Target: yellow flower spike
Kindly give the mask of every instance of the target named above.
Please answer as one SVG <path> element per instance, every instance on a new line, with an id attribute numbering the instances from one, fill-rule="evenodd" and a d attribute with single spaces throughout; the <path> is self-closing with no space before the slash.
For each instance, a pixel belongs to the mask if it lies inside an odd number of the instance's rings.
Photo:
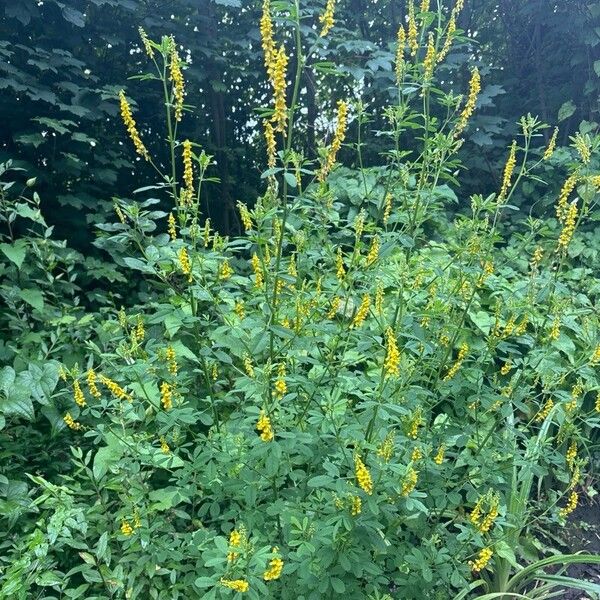
<path id="1" fill-rule="evenodd" d="M 481 78 L 478 69 L 474 67 L 470 81 L 468 97 L 464 107 L 460 115 L 454 131 L 454 137 L 457 138 L 462 134 L 467 125 L 469 120 L 474 112 L 476 106 L 477 98 L 481 89 Z"/>
<path id="2" fill-rule="evenodd" d="M 183 75 L 181 68 L 181 60 L 178 53 L 175 41 L 172 37 L 171 40 L 171 50 L 169 68 L 170 78 L 173 85 L 173 99 L 175 120 L 179 122 L 182 118 L 185 92 L 185 85 Z"/>
<path id="3" fill-rule="evenodd" d="M 479 553 L 475 561 L 469 561 L 469 565 L 474 573 L 478 573 L 486 567 L 493 555 L 493 550 L 490 548 L 483 548 Z"/>
<path id="4" fill-rule="evenodd" d="M 99 381 L 109 390 L 114 397 L 120 400 L 126 400 L 130 402 L 133 400 L 132 396 L 129 394 L 121 387 L 115 382 L 108 378 L 100 374 Z"/>
<path id="5" fill-rule="evenodd" d="M 121 532 L 124 536 L 131 536 L 133 533 L 133 529 L 130 523 L 126 520 L 122 520 L 120 528 Z"/>
<path id="6" fill-rule="evenodd" d="M 441 465 L 442 464 L 444 460 L 445 452 L 446 448 L 444 444 L 441 444 L 437 452 L 433 459 L 434 461 L 437 465 Z"/>
<path id="7" fill-rule="evenodd" d="M 411 56 L 415 57 L 419 47 L 418 38 L 418 33 L 416 20 L 415 15 L 415 9 L 413 0 L 408 0 L 408 45 L 410 50 Z"/>
<path id="8" fill-rule="evenodd" d="M 375 310 L 379 315 L 383 315 L 383 303 L 385 295 L 383 281 L 378 281 L 376 289 L 375 298 L 374 304 Z"/>
<path id="9" fill-rule="evenodd" d="M 334 12 L 335 8 L 336 0 L 327 0 L 326 7 L 324 13 L 320 15 L 319 20 L 322 25 L 322 29 L 320 35 L 321 37 L 325 37 L 334 26 Z"/>
<path id="10" fill-rule="evenodd" d="M 418 472 L 411 466 L 409 466 L 403 479 L 401 491 L 401 496 L 405 497 L 409 496 L 415 488 L 418 481 Z"/>
<path id="11" fill-rule="evenodd" d="M 276 142 L 274 129 L 272 125 L 269 121 L 265 120 L 264 123 L 264 133 L 267 151 L 267 164 L 269 168 L 274 168 L 276 164 Z"/>
<path id="12" fill-rule="evenodd" d="M 240 547 L 243 542 L 243 537 L 241 533 L 237 530 L 233 529 L 230 534 L 229 539 L 229 546 L 236 547 Z M 239 557 L 239 553 L 234 551 L 228 551 L 227 558 L 228 562 L 233 562 Z"/>
<path id="13" fill-rule="evenodd" d="M 423 425 L 424 421 L 422 415 L 422 410 L 419 406 L 411 415 L 407 423 L 406 430 L 406 436 L 414 440 L 418 437 L 419 427 Z"/>
<path id="14" fill-rule="evenodd" d="M 506 375 L 510 372 L 512 368 L 512 364 L 510 360 L 507 360 L 503 365 L 500 370 L 500 374 L 502 375 Z"/>
<path id="15" fill-rule="evenodd" d="M 506 164 L 504 169 L 502 185 L 498 198 L 498 203 L 507 198 L 508 191 L 512 184 L 511 180 L 516 163 L 516 155 L 517 145 L 515 140 L 513 140 L 511 146 Z"/>
<path id="16" fill-rule="evenodd" d="M 74 402 L 80 407 L 86 406 L 85 396 L 78 381 L 76 379 L 73 383 L 73 390 Z"/>
<path id="17" fill-rule="evenodd" d="M 171 240 L 173 241 L 177 239 L 177 233 L 175 217 L 174 217 L 173 213 L 169 213 L 168 220 L 168 226 L 167 230 Z"/>
<path id="18" fill-rule="evenodd" d="M 275 123 L 274 130 L 285 134 L 287 119 L 286 88 L 286 77 L 288 58 L 284 47 L 282 44 L 277 52 L 275 52 L 275 56 L 273 64 L 273 72 L 272 83 L 274 90 L 274 112 L 271 120 Z"/>
<path id="19" fill-rule="evenodd" d="M 269 565 L 267 570 L 263 574 L 263 579 L 266 581 L 272 581 L 278 579 L 281 575 L 283 569 L 284 563 L 281 557 L 277 556 L 269 561 Z M 273 547 L 272 552 L 274 553 L 278 552 L 278 547 Z"/>
<path id="20" fill-rule="evenodd" d="M 166 350 L 166 358 L 168 370 L 173 376 L 177 376 L 178 370 L 178 366 L 176 358 L 175 350 L 174 350 L 173 346 L 168 346 Z"/>
<path id="21" fill-rule="evenodd" d="M 253 224 L 251 216 L 249 211 L 246 205 L 239 201 L 238 200 L 237 206 L 239 211 L 242 224 L 246 233 L 247 233 L 253 228 Z"/>
<path id="22" fill-rule="evenodd" d="M 170 448 L 163 435 L 160 438 L 160 448 L 162 453 L 165 454 L 169 454 L 170 452 Z"/>
<path id="23" fill-rule="evenodd" d="M 384 206 L 383 219 L 383 225 L 387 225 L 389 218 L 391 214 L 393 199 L 392 195 L 388 193 L 385 198 Z"/>
<path id="24" fill-rule="evenodd" d="M 257 420 L 256 428 L 260 433 L 260 438 L 265 442 L 271 442 L 274 438 L 274 434 L 270 418 L 266 415 L 265 411 L 261 410 L 258 421 Z"/>
<path id="25" fill-rule="evenodd" d="M 453 365 L 450 368 L 444 377 L 443 381 L 448 381 L 452 379 L 456 375 L 460 369 L 464 360 L 468 354 L 469 348 L 468 344 L 464 343 L 460 347 L 457 359 Z"/>
<path id="26" fill-rule="evenodd" d="M 243 362 L 245 371 L 248 376 L 248 377 L 253 378 L 255 377 L 255 373 L 251 357 L 247 354 L 245 354 L 244 357 Z"/>
<path id="27" fill-rule="evenodd" d="M 132 115 L 131 108 L 122 89 L 119 93 L 121 115 L 123 122 L 132 141 L 135 149 L 138 154 L 142 156 L 145 160 L 149 160 L 150 156 L 145 146 L 142 141 L 137 128 L 136 123 Z"/>
<path id="28" fill-rule="evenodd" d="M 556 316 L 553 321 L 553 323 L 548 337 L 549 341 L 556 341 L 560 337 L 561 319 L 559 316 Z"/>
<path id="29" fill-rule="evenodd" d="M 228 580 L 230 579 L 220 578 L 220 584 L 224 587 L 231 589 L 237 592 L 244 593 L 249 590 L 249 583 L 244 579 Z"/>
<path id="30" fill-rule="evenodd" d="M 481 521 L 482 515 L 482 507 L 485 496 L 480 496 L 478 500 L 470 514 L 469 521 L 474 525 L 478 527 Z"/>
<path id="31" fill-rule="evenodd" d="M 86 379 L 88 388 L 91 395 L 96 398 L 101 398 L 101 393 L 97 386 L 97 376 L 94 369 L 90 368 L 86 374 Z"/>
<path id="32" fill-rule="evenodd" d="M 400 85 L 402 81 L 404 76 L 405 66 L 405 61 L 404 56 L 406 41 L 406 31 L 402 23 L 399 27 L 397 34 L 397 46 L 395 64 L 396 81 L 397 85 Z"/>
<path id="33" fill-rule="evenodd" d="M 595 402 L 595 410 L 600 413 L 600 392 L 598 392 Z"/>
<path id="34" fill-rule="evenodd" d="M 557 139 L 559 128 L 555 127 L 552 135 L 549 141 L 547 148 L 546 148 L 542 158 L 545 161 L 549 160 L 553 156 L 556 146 Z"/>
<path id="35" fill-rule="evenodd" d="M 600 344 L 598 344 L 595 349 L 590 359 L 590 364 L 593 365 L 600 363 Z"/>
<path id="36" fill-rule="evenodd" d="M 372 495 L 373 491 L 373 484 L 371 476 L 367 468 L 359 455 L 357 454 L 354 459 L 355 465 L 355 474 L 357 481 L 359 487 L 368 495 Z"/>
<path id="37" fill-rule="evenodd" d="M 430 8 L 430 0 L 421 0 L 420 11 L 422 13 L 424 13 L 429 12 Z"/>
<path id="38" fill-rule="evenodd" d="M 394 450 L 394 444 L 395 434 L 392 430 L 392 432 L 388 433 L 385 438 L 381 445 L 377 450 L 377 454 L 385 463 L 389 462 L 393 454 Z"/>
<path id="39" fill-rule="evenodd" d="M 578 152 L 580 156 L 583 163 L 587 166 L 591 159 L 591 150 L 590 145 L 589 136 L 584 136 L 578 132 L 574 139 L 574 145 Z"/>
<path id="40" fill-rule="evenodd" d="M 330 146 L 324 163 L 318 173 L 317 176 L 318 181 L 323 182 L 331 171 L 336 161 L 337 155 L 345 139 L 347 126 L 348 107 L 345 101 L 339 100 L 337 108 L 337 123 L 332 142 Z"/>
<path id="41" fill-rule="evenodd" d="M 577 200 L 573 200 L 566 210 L 566 214 L 563 228 L 559 237 L 556 252 L 566 252 L 574 234 L 576 228 L 578 212 Z"/>
<path id="42" fill-rule="evenodd" d="M 338 247 L 336 255 L 336 276 L 339 281 L 341 281 L 344 279 L 346 272 L 344 265 L 343 255 L 340 247 Z"/>
<path id="43" fill-rule="evenodd" d="M 228 280 L 232 276 L 234 272 L 227 259 L 219 266 L 218 279 L 223 280 Z"/>
<path id="44" fill-rule="evenodd" d="M 380 239 L 377 235 L 373 237 L 369 251 L 369 252 L 366 258 L 366 266 L 370 266 L 376 262 L 379 256 L 380 246 Z"/>
<path id="45" fill-rule="evenodd" d="M 396 336 L 392 328 L 388 327 L 386 331 L 386 355 L 384 363 L 384 372 L 386 377 L 398 377 L 400 373 L 399 369 L 400 359 L 400 353 L 397 344 Z"/>
<path id="46" fill-rule="evenodd" d="M 438 54 L 436 61 L 438 64 L 444 61 L 448 55 L 450 51 L 456 29 L 456 17 L 458 13 L 456 8 L 452 10 L 448 24 L 446 32 L 446 36 L 442 48 Z"/>
<path id="47" fill-rule="evenodd" d="M 433 73 L 436 62 L 436 55 L 434 34 L 432 32 L 428 32 L 428 41 L 426 53 L 423 64 L 424 72 L 424 84 L 428 84 L 431 80 L 433 76 Z"/>
<path id="48" fill-rule="evenodd" d="M 82 429 L 82 425 L 73 419 L 72 415 L 68 412 L 64 415 L 63 420 L 67 426 L 68 427 L 73 430 L 80 430 Z"/>
<path id="49" fill-rule="evenodd" d="M 564 508 L 559 511 L 559 515 L 563 518 L 565 518 L 575 510 L 578 504 L 578 500 L 579 496 L 576 491 L 572 491 L 569 496 L 567 503 Z"/>
<path id="50" fill-rule="evenodd" d="M 184 275 L 186 275 L 189 283 L 193 282 L 191 263 L 186 247 L 182 247 L 178 253 L 178 257 L 180 268 Z"/>
<path id="51" fill-rule="evenodd" d="M 578 454 L 577 442 L 573 441 L 570 445 L 565 456 L 566 462 L 570 470 L 573 470 L 574 464 Z"/>
<path id="52" fill-rule="evenodd" d="M 139 314 L 137 317 L 135 332 L 138 343 L 144 340 L 145 336 L 145 329 L 142 317 Z"/>
<path id="53" fill-rule="evenodd" d="M 281 399 L 287 392 L 287 386 L 285 378 L 286 374 L 285 364 L 281 363 L 278 368 L 278 376 L 275 382 L 274 387 L 273 394 L 277 399 Z"/>
<path id="54" fill-rule="evenodd" d="M 145 31 L 142 27 L 138 27 L 138 32 L 142 41 L 145 51 L 149 58 L 154 59 L 154 50 L 147 35 Z"/>
<path id="55" fill-rule="evenodd" d="M 187 205 L 192 203 L 194 192 L 194 182 L 192 158 L 192 145 L 190 141 L 186 139 L 182 145 L 182 154 L 184 170 L 183 177 L 185 188 L 182 192 L 182 204 Z"/>
<path id="56" fill-rule="evenodd" d="M 550 397 L 545 403 L 541 410 L 538 413 L 535 418 L 535 422 L 541 422 L 545 420 L 554 406 L 554 402 Z"/>
<path id="57" fill-rule="evenodd" d="M 560 193 L 556 208 L 556 215 L 560 223 L 563 223 L 566 218 L 568 210 L 568 198 L 574 190 L 579 178 L 577 173 L 570 175 L 564 183 Z"/>
<path id="58" fill-rule="evenodd" d="M 270 0 L 263 0 L 263 9 L 260 21 L 260 29 L 263 52 L 264 52 L 265 66 L 270 77 L 271 77 L 273 56 L 275 52 L 275 47 L 273 33 L 273 25 L 270 10 Z"/>
<path id="59" fill-rule="evenodd" d="M 140 516 L 138 511 L 137 508 L 134 508 L 133 515 L 133 525 L 134 529 L 139 529 L 142 525 Z"/>
<path id="60" fill-rule="evenodd" d="M 478 529 L 480 533 L 487 533 L 492 527 L 499 513 L 498 511 L 499 505 L 499 498 L 497 494 L 492 494 L 489 500 L 489 504 L 490 506 L 488 511 L 479 524 Z"/>
<path id="61" fill-rule="evenodd" d="M 330 310 L 328 312 L 326 316 L 327 319 L 333 319 L 336 315 L 339 309 L 341 304 L 341 300 L 339 297 L 335 297 L 332 301 L 330 306 Z"/>
<path id="62" fill-rule="evenodd" d="M 255 287 L 262 290 L 264 283 L 264 279 L 261 261 L 255 252 L 251 260 L 251 265 L 255 275 Z"/>
<path id="63" fill-rule="evenodd" d="M 364 294 L 360 305 L 355 315 L 350 328 L 359 328 L 364 322 L 369 313 L 371 303 L 371 299 L 369 293 Z"/>
<path id="64" fill-rule="evenodd" d="M 160 387 L 161 401 L 161 405 L 166 412 L 172 408 L 172 399 L 173 395 L 172 391 L 172 387 L 168 382 L 163 382 Z"/>
<path id="65" fill-rule="evenodd" d="M 358 516 L 362 511 L 362 499 L 358 496 L 352 496 L 351 499 L 351 504 L 350 511 L 352 516 Z"/>

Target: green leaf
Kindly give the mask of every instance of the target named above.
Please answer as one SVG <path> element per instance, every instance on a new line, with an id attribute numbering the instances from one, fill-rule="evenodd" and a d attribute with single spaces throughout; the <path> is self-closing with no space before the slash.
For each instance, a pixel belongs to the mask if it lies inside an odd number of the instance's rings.
<path id="1" fill-rule="evenodd" d="M 0 250 L 5 254 L 7 258 L 11 261 L 20 269 L 26 255 L 26 249 L 27 245 L 24 240 L 17 240 L 15 243 L 11 244 L 4 243 L 0 244 Z"/>
<path id="2" fill-rule="evenodd" d="M 20 295 L 22 299 L 34 308 L 38 310 L 42 310 L 44 306 L 44 299 L 43 295 L 41 291 L 37 289 L 25 289 L 20 291 Z"/>
<path id="3" fill-rule="evenodd" d="M 564 103 L 563 103 L 558 112 L 558 122 L 561 122 L 572 116 L 576 112 L 576 107 L 574 103 L 570 100 Z"/>
<path id="4" fill-rule="evenodd" d="M 4 413 L 7 416 L 16 416 L 24 418 L 30 421 L 35 418 L 35 413 L 29 389 L 25 387 L 14 385 L 9 391 L 7 396 L 4 399 L 0 399 L 0 411 Z"/>
<path id="5" fill-rule="evenodd" d="M 4 366 L 0 371 L 0 390 L 4 392 L 5 395 L 8 395 L 9 389 L 13 386 L 16 376 L 15 370 L 9 366 Z"/>

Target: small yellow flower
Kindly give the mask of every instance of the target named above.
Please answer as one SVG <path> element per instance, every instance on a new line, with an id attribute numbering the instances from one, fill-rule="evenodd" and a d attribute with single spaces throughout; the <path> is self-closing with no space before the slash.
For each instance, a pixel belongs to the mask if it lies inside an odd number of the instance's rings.
<path id="1" fill-rule="evenodd" d="M 567 216 L 568 208 L 568 201 L 569 197 L 575 188 L 579 179 L 578 173 L 574 173 L 567 178 L 564 183 L 559 196 L 556 207 L 556 215 L 560 223 L 563 223 Z"/>
<path id="2" fill-rule="evenodd" d="M 255 275 L 255 287 L 261 290 L 264 284 L 264 279 L 261 261 L 260 260 L 256 253 L 254 253 L 251 260 L 251 265 Z"/>
<path id="3" fill-rule="evenodd" d="M 428 37 L 428 43 L 426 53 L 423 64 L 424 73 L 423 80 L 426 85 L 431 81 L 433 74 L 434 69 L 436 62 L 436 55 L 434 35 L 432 32 L 429 32 Z"/>
<path id="4" fill-rule="evenodd" d="M 438 449 L 438 450 L 433 459 L 434 461 L 437 465 L 441 465 L 443 462 L 446 448 L 444 444 L 442 444 Z"/>
<path id="5" fill-rule="evenodd" d="M 243 361 L 244 367 L 246 373 L 250 378 L 254 378 L 255 374 L 254 368 L 252 362 L 252 361 L 249 355 L 245 354 L 244 357 Z"/>
<path id="6" fill-rule="evenodd" d="M 241 532 L 235 529 L 231 531 L 229 538 L 229 546 L 235 547 L 239 548 L 243 542 L 243 537 Z M 228 562 L 233 562 L 239 557 L 239 553 L 234 551 L 228 551 L 227 558 Z"/>
<path id="7" fill-rule="evenodd" d="M 344 279 L 346 272 L 344 265 L 342 250 L 338 247 L 336 255 L 336 276 L 339 281 L 341 281 Z"/>
<path id="8" fill-rule="evenodd" d="M 324 13 L 320 15 L 319 20 L 322 25 L 322 29 L 320 34 L 322 38 L 323 37 L 328 36 L 327 35 L 334 25 L 334 12 L 336 0 L 327 0 L 326 7 Z"/>
<path id="9" fill-rule="evenodd" d="M 194 193 L 194 182 L 192 156 L 192 145 L 190 141 L 186 139 L 182 144 L 183 148 L 182 153 L 184 170 L 183 177 L 185 187 L 182 193 L 182 204 L 187 205 L 191 204 Z"/>
<path id="10" fill-rule="evenodd" d="M 276 398 L 281 399 L 287 392 L 287 386 L 285 378 L 286 374 L 285 364 L 281 363 L 278 368 L 278 376 L 275 382 L 273 394 Z"/>
<path id="11" fill-rule="evenodd" d="M 272 84 L 274 91 L 274 112 L 271 120 L 275 123 L 274 131 L 285 132 L 287 120 L 286 87 L 286 77 L 288 58 L 284 47 L 282 44 L 275 54 L 273 64 Z"/>
<path id="12" fill-rule="evenodd" d="M 283 569 L 284 563 L 282 559 L 278 556 L 269 561 L 268 569 L 264 573 L 262 578 L 266 581 L 270 581 L 278 579 L 281 575 Z M 278 552 L 278 547 L 274 547 L 271 552 L 275 553 Z"/>
<path id="13" fill-rule="evenodd" d="M 408 0 L 408 44 L 411 54 L 411 56 L 415 56 L 419 48 L 418 37 L 417 22 L 416 24 L 414 1 L 412 0 Z"/>
<path id="14" fill-rule="evenodd" d="M 234 306 L 234 311 L 238 318 L 243 319 L 244 319 L 246 314 L 244 302 L 241 300 L 236 300 Z"/>
<path id="15" fill-rule="evenodd" d="M 132 115 L 131 108 L 123 90 L 119 91 L 120 107 L 122 119 L 126 127 L 128 133 L 134 145 L 134 147 L 137 153 L 147 160 L 149 160 L 150 156 L 140 137 L 139 133 L 136 126 L 136 123 Z"/>
<path id="16" fill-rule="evenodd" d="M 274 168 L 276 164 L 276 141 L 274 129 L 272 125 L 269 121 L 265 120 L 264 123 L 264 133 L 266 145 L 267 153 L 267 164 L 269 168 Z"/>
<path id="17" fill-rule="evenodd" d="M 232 276 L 234 272 L 227 259 L 219 266 L 218 278 L 221 280 L 227 280 Z"/>
<path id="18" fill-rule="evenodd" d="M 574 141 L 574 145 L 580 155 L 582 162 L 586 165 L 588 165 L 591 159 L 591 152 L 589 135 L 586 134 L 585 136 L 578 132 L 573 140 Z"/>
<path id="19" fill-rule="evenodd" d="M 444 43 L 441 50 L 438 54 L 437 58 L 437 62 L 440 63 L 446 58 L 450 51 L 455 33 L 456 33 L 456 19 L 458 12 L 456 7 L 452 10 L 446 31 L 446 35 Z"/>
<path id="20" fill-rule="evenodd" d="M 222 578 L 220 580 L 220 584 L 225 587 L 241 593 L 247 592 L 249 588 L 249 584 L 246 580 L 242 579 L 230 580 Z"/>
<path id="21" fill-rule="evenodd" d="M 244 203 L 238 201 L 237 205 L 245 232 L 247 233 L 253 228 L 253 224 L 251 216 L 249 211 L 247 207 Z"/>
<path id="22" fill-rule="evenodd" d="M 416 463 L 417 462 L 423 458 L 423 454 L 421 450 L 418 446 L 415 446 L 411 453 L 411 457 L 410 459 L 411 461 Z"/>
<path id="23" fill-rule="evenodd" d="M 508 359 L 503 365 L 500 370 L 500 374 L 504 376 L 505 375 L 506 375 L 511 371 L 512 367 L 512 362 Z"/>
<path id="24" fill-rule="evenodd" d="M 478 573 L 486 567 L 490 560 L 493 555 L 493 550 L 490 548 L 483 548 L 479 553 L 475 561 L 469 561 L 469 565 L 474 573 Z"/>
<path id="25" fill-rule="evenodd" d="M 174 217 L 173 213 L 169 213 L 168 220 L 168 232 L 171 240 L 176 240 L 177 238 L 177 233 L 175 217 Z"/>
<path id="26" fill-rule="evenodd" d="M 395 66 L 396 80 L 397 85 L 401 84 L 404 75 L 405 65 L 404 55 L 406 40 L 406 32 L 402 23 L 399 27 L 397 34 L 397 45 Z M 384 215 L 384 224 L 387 222 Z"/>
<path id="27" fill-rule="evenodd" d="M 352 516 L 357 516 L 361 513 L 362 509 L 362 499 L 358 496 L 352 496 L 351 500 L 351 504 L 350 511 Z"/>
<path id="28" fill-rule="evenodd" d="M 173 87 L 173 100 L 176 121 L 181 121 L 183 113 L 184 95 L 185 97 L 184 80 L 181 68 L 181 60 L 178 53 L 176 44 L 174 39 L 171 37 L 171 48 L 169 69 L 170 77 Z"/>
<path id="29" fill-rule="evenodd" d="M 388 433 L 385 438 L 381 445 L 377 450 L 377 454 L 385 463 L 389 462 L 393 454 L 394 450 L 394 442 L 395 434 L 392 430 L 392 432 Z"/>
<path id="30" fill-rule="evenodd" d="M 161 451 L 165 454 L 169 454 L 170 452 L 170 448 L 163 435 L 160 438 L 160 447 Z"/>
<path id="31" fill-rule="evenodd" d="M 340 307 L 341 301 L 340 297 L 335 297 L 332 301 L 330 306 L 330 310 L 328 312 L 326 316 L 327 319 L 333 319 L 337 313 Z"/>
<path id="32" fill-rule="evenodd" d="M 97 386 L 97 376 L 94 369 L 90 368 L 86 373 L 86 377 L 87 385 L 91 395 L 96 398 L 101 398 L 101 393 Z"/>
<path id="33" fill-rule="evenodd" d="M 551 329 L 547 338 L 551 341 L 556 341 L 560 336 L 561 319 L 559 316 L 555 316 Z"/>
<path id="34" fill-rule="evenodd" d="M 538 413 L 535 418 L 535 422 L 541 422 L 545 420 L 548 416 L 554 405 L 554 401 L 550 397 L 545 403 L 541 410 Z"/>
<path id="35" fill-rule="evenodd" d="M 260 432 L 260 437 L 263 441 L 268 442 L 272 441 L 274 438 L 274 433 L 272 428 L 271 421 L 264 411 L 261 411 L 256 425 L 256 429 Z"/>
<path id="36" fill-rule="evenodd" d="M 167 382 L 163 382 L 160 387 L 161 399 L 161 404 L 164 410 L 169 411 L 172 407 L 172 398 L 173 394 L 171 385 Z"/>
<path id="37" fill-rule="evenodd" d="M 144 46 L 145 51 L 149 58 L 154 58 L 154 50 L 147 35 L 145 31 L 142 27 L 138 27 L 138 32 Z"/>
<path id="38" fill-rule="evenodd" d="M 128 536 L 132 535 L 133 531 L 133 529 L 130 523 L 126 520 L 122 520 L 120 528 L 121 532 L 124 536 Z"/>
<path id="39" fill-rule="evenodd" d="M 178 372 L 178 365 L 176 359 L 176 355 L 173 346 L 168 346 L 166 350 L 166 358 L 168 370 L 173 376 L 176 376 Z"/>
<path id="40" fill-rule="evenodd" d="M 367 468 L 359 455 L 357 454 L 354 459 L 355 465 L 355 474 L 359 487 L 369 495 L 373 494 L 373 484 L 371 476 Z"/>
<path id="41" fill-rule="evenodd" d="M 464 343 L 460 347 L 457 359 L 453 365 L 450 368 L 444 378 L 444 381 L 448 381 L 452 379 L 456 375 L 460 369 L 469 350 L 468 344 Z"/>
<path id="42" fill-rule="evenodd" d="M 273 35 L 273 25 L 270 10 L 270 0 L 263 0 L 263 9 L 260 24 L 260 29 L 262 45 L 265 59 L 265 65 L 269 74 L 272 70 L 272 61 L 275 51 L 275 47 Z"/>
<path id="43" fill-rule="evenodd" d="M 600 344 L 598 344 L 595 349 L 590 360 L 590 364 L 595 365 L 599 363 L 600 363 Z"/>
<path id="44" fill-rule="evenodd" d="M 575 440 L 570 445 L 567 451 L 565 458 L 566 458 L 566 462 L 570 470 L 572 470 L 576 459 L 578 454 L 577 443 Z"/>
<path id="45" fill-rule="evenodd" d="M 380 240 L 379 236 L 374 236 L 372 240 L 369 252 L 366 258 L 366 266 L 371 266 L 378 259 L 380 248 Z"/>
<path id="46" fill-rule="evenodd" d="M 558 240 L 557 252 L 561 251 L 565 252 L 567 249 L 570 243 L 576 228 L 578 212 L 577 201 L 576 199 L 569 204 L 565 214 L 564 225 Z"/>
<path id="47" fill-rule="evenodd" d="M 422 415 L 422 409 L 419 407 L 413 412 L 409 418 L 406 423 L 406 436 L 412 439 L 416 439 L 418 436 L 419 427 L 423 425 L 424 423 Z"/>
<path id="48" fill-rule="evenodd" d="M 80 385 L 76 379 L 73 384 L 74 401 L 78 406 L 83 407 L 86 405 L 85 397 Z"/>
<path id="49" fill-rule="evenodd" d="M 140 314 L 137 316 L 135 333 L 138 343 L 144 340 L 145 336 L 145 329 L 143 320 Z"/>
<path id="50" fill-rule="evenodd" d="M 391 214 L 393 199 L 392 195 L 388 193 L 385 198 L 384 206 L 383 221 L 384 225 L 387 225 L 389 218 Z"/>

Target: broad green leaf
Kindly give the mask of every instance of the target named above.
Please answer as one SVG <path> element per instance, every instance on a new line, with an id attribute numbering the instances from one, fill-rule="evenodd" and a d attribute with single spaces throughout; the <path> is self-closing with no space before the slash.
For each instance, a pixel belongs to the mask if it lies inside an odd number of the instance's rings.
<path id="1" fill-rule="evenodd" d="M 12 244 L 4 243 L 0 244 L 0 249 L 6 256 L 10 260 L 20 269 L 23 263 L 26 253 L 27 243 L 23 240 L 18 240 Z"/>
<path id="2" fill-rule="evenodd" d="M 37 289 L 25 289 L 20 291 L 20 295 L 22 299 L 34 308 L 38 310 L 42 310 L 44 306 L 44 299 L 43 295 L 41 291 Z"/>

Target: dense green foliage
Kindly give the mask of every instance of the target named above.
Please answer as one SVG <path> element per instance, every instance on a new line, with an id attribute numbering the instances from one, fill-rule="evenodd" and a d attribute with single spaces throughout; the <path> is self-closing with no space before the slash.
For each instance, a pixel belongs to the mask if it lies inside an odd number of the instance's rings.
<path id="1" fill-rule="evenodd" d="M 0 479 L 0 600 L 44 599 L 357 598 L 377 599 L 552 598 L 565 586 L 599 595 L 600 585 L 568 576 L 573 562 L 600 563 L 598 555 L 564 554 L 552 545 L 590 485 L 600 410 L 600 287 L 598 283 L 600 174 L 594 6 L 568 1 L 549 11 L 547 4 L 500 2 L 475 11 L 468 3 L 409 2 L 408 21 L 396 2 L 273 0 L 242 9 L 238 0 L 165 3 L 99 0 L 83 4 L 49 1 L 5 7 L 7 19 L 30 32 L 13 28 L 1 48 L 11 66 L 4 86 L 26 102 L 3 101 L 22 113 L 8 123 L 15 131 L 0 173 Z M 545 79 L 554 51 L 556 86 L 521 86 L 524 63 Z M 78 237 L 67 230 L 84 214 L 91 224 Z M 559 60 L 568 39 L 573 65 Z M 530 108 L 545 118 L 519 115 Z"/>

